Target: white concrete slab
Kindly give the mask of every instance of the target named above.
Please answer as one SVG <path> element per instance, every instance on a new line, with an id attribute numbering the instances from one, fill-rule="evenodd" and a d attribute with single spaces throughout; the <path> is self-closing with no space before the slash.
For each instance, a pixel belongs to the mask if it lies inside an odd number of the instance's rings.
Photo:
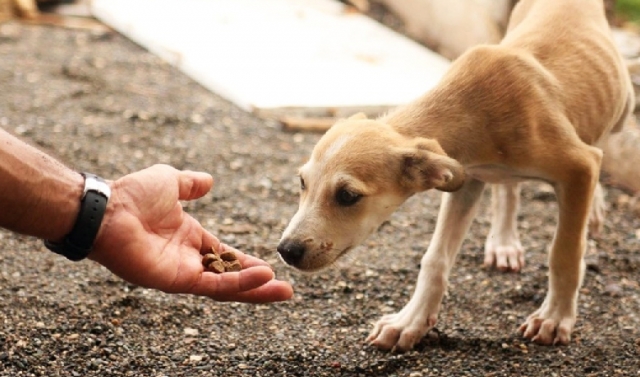
<path id="1" fill-rule="evenodd" d="M 385 107 L 406 103 L 424 93 L 440 80 L 449 63 L 446 59 L 361 14 L 345 12 L 344 5 L 334 0 L 92 0 L 92 11 L 97 18 L 177 67 L 207 88 L 223 96 L 247 110 L 263 113 L 283 109 L 327 109 Z"/>

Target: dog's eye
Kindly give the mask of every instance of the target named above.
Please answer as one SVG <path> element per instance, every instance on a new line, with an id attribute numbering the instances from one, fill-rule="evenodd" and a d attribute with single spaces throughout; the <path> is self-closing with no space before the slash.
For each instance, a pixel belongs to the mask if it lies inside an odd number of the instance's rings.
<path id="1" fill-rule="evenodd" d="M 349 206 L 353 205 L 359 201 L 362 197 L 362 195 L 357 193 L 352 192 L 346 189 L 339 189 L 336 194 L 336 200 L 340 206 Z"/>
<path id="2" fill-rule="evenodd" d="M 300 188 L 303 192 L 306 188 L 306 187 L 304 179 L 301 176 L 300 179 Z"/>

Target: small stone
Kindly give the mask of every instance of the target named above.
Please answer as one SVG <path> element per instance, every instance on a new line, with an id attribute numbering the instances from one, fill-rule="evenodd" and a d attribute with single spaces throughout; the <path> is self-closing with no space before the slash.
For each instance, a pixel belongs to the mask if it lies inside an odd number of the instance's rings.
<path id="1" fill-rule="evenodd" d="M 591 253 L 585 257 L 585 262 L 587 270 L 597 273 L 601 272 L 598 256 L 594 254 L 596 253 Z"/>
<path id="2" fill-rule="evenodd" d="M 199 334 L 199 330 L 198 329 L 190 328 L 186 328 L 183 330 L 185 335 L 193 336 L 197 336 Z"/>
<path id="3" fill-rule="evenodd" d="M 242 168 L 244 164 L 242 160 L 240 159 L 236 159 L 229 164 L 229 168 L 234 171 L 236 171 Z"/>
<path id="4" fill-rule="evenodd" d="M 624 207 L 628 206 L 629 202 L 630 202 L 630 198 L 629 196 L 625 194 L 620 194 L 622 195 L 619 195 L 616 201 L 616 204 L 620 207 L 624 208 Z"/>
<path id="5" fill-rule="evenodd" d="M 193 113 L 190 118 L 191 121 L 196 124 L 203 124 L 204 122 L 204 118 L 201 114 L 195 113 Z"/>
<path id="6" fill-rule="evenodd" d="M 622 289 L 618 284 L 614 283 L 611 283 L 605 286 L 605 292 L 611 296 L 616 297 L 621 296 L 623 292 L 622 293 Z"/>

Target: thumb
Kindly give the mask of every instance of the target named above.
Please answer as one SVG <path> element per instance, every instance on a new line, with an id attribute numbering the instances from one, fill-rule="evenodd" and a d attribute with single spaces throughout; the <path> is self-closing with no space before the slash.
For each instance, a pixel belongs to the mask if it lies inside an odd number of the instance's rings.
<path id="1" fill-rule="evenodd" d="M 199 198 L 205 195 L 213 186 L 213 179 L 211 175 L 203 172 L 185 171 L 178 171 L 179 195 L 179 200 L 191 200 Z"/>

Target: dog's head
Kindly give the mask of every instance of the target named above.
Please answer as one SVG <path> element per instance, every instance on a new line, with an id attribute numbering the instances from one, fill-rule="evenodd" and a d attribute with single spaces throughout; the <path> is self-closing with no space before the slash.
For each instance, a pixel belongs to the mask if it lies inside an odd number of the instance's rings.
<path id="1" fill-rule="evenodd" d="M 339 121 L 329 129 L 316 145 L 309 160 L 299 170 L 301 194 L 298 210 L 285 230 L 277 249 L 284 262 L 302 270 L 313 271 L 329 265 L 363 241 L 387 219 L 395 209 L 409 197 L 417 192 L 434 188 L 444 191 L 453 191 L 459 188 L 464 180 L 464 171 L 456 161 L 446 156 L 436 141 L 423 138 L 408 138 L 401 135 L 383 121 L 367 119 L 362 113 L 348 119 Z"/>

